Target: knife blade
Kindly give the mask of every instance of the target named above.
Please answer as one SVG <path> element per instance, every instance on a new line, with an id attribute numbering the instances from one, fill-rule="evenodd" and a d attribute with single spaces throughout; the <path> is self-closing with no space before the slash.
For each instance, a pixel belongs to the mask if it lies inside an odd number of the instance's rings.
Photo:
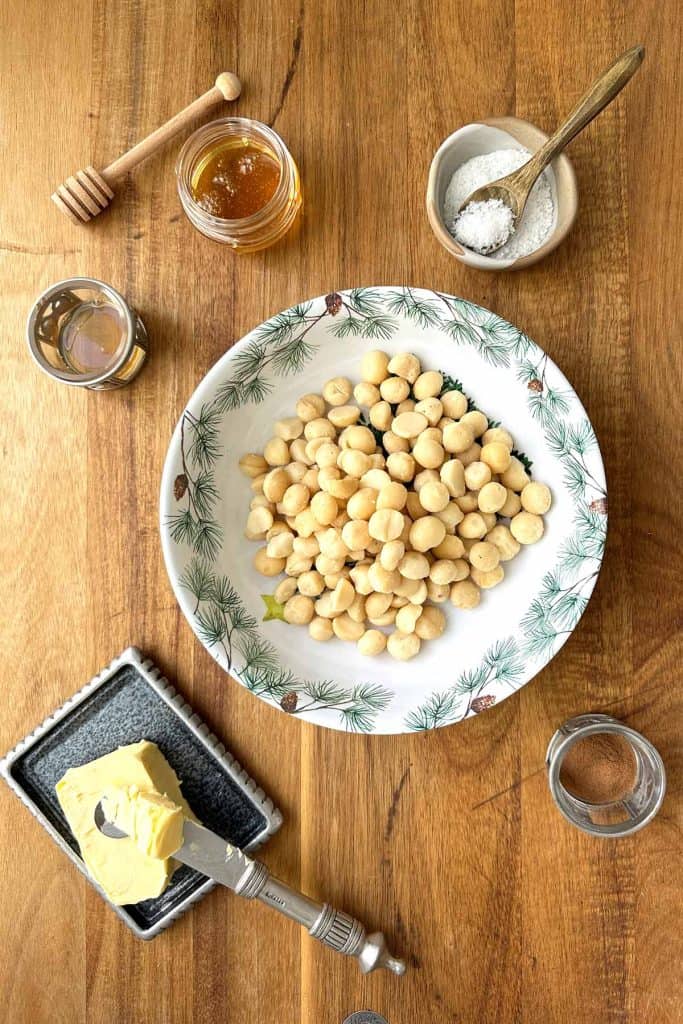
<path id="1" fill-rule="evenodd" d="M 222 838 L 201 825 L 186 819 L 183 831 L 184 842 L 180 849 L 173 855 L 175 859 L 191 867 L 206 876 L 238 892 L 242 890 L 255 869 L 256 863 L 240 849 L 229 844 Z"/>

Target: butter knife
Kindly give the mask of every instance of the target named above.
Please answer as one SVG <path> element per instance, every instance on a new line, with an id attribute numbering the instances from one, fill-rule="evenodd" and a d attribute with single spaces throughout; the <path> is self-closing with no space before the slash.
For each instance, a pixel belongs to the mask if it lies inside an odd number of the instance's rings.
<path id="1" fill-rule="evenodd" d="M 362 973 L 367 974 L 378 968 L 385 968 L 397 975 L 405 974 L 405 962 L 389 954 L 384 936 L 381 932 L 367 933 L 359 921 L 342 911 L 337 910 L 327 903 L 322 904 L 297 891 L 278 879 L 271 876 L 265 864 L 251 857 L 201 825 L 185 819 L 183 831 L 184 844 L 173 854 L 174 858 L 248 899 L 257 899 L 305 927 L 311 936 L 340 953 L 357 958 Z M 109 838 L 124 838 L 127 834 L 106 819 L 101 803 L 97 804 L 94 817 L 97 828 Z"/>

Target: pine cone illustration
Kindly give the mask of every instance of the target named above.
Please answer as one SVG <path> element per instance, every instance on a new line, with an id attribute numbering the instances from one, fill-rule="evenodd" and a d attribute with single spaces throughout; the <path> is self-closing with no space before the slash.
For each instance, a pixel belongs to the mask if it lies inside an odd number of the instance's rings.
<path id="1" fill-rule="evenodd" d="M 542 381 L 536 378 L 529 381 L 527 385 L 527 388 L 532 391 L 539 393 L 543 392 L 544 388 Z"/>
<path id="2" fill-rule="evenodd" d="M 591 502 L 589 507 L 592 511 L 606 515 L 608 511 L 608 504 L 606 498 L 599 498 Z"/>
<path id="3" fill-rule="evenodd" d="M 180 473 L 176 478 L 174 482 L 174 496 L 177 501 L 181 500 L 186 492 L 188 484 L 187 476 L 183 473 Z"/>
<path id="4" fill-rule="evenodd" d="M 283 710 L 288 713 L 292 713 L 296 710 L 298 702 L 298 695 L 296 691 L 290 691 L 281 698 L 280 704 Z"/>
<path id="5" fill-rule="evenodd" d="M 328 313 L 332 316 L 336 316 L 342 308 L 342 298 L 340 294 L 336 292 L 332 292 L 326 296 L 325 301 Z"/>
<path id="6" fill-rule="evenodd" d="M 471 710 L 477 714 L 493 706 L 496 702 L 496 697 L 491 694 L 486 694 L 474 699 L 471 704 Z"/>

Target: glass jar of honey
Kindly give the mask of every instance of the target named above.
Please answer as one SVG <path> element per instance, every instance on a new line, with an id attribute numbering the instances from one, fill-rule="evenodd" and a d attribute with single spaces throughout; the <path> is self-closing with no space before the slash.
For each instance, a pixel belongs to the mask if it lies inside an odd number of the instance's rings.
<path id="1" fill-rule="evenodd" d="M 245 118 L 223 118 L 201 127 L 185 143 L 179 155 L 176 167 L 178 192 L 183 208 L 189 219 L 202 234 L 216 241 L 232 246 L 235 251 L 245 253 L 258 251 L 272 245 L 285 235 L 295 220 L 302 201 L 298 168 L 282 139 L 265 124 Z"/>

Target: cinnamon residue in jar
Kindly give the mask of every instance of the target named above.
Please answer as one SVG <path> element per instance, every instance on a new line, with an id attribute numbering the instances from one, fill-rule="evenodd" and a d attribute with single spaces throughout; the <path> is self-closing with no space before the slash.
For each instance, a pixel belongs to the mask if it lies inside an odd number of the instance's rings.
<path id="1" fill-rule="evenodd" d="M 636 760 L 631 746 L 625 738 L 620 735 L 611 733 L 592 734 L 579 740 L 570 747 L 565 756 L 560 771 L 560 782 L 574 796 L 588 804 L 608 804 L 620 801 L 634 790 L 637 771 Z"/>
<path id="2" fill-rule="evenodd" d="M 247 139 L 231 138 L 211 149 L 199 159 L 191 180 L 191 190 L 194 200 L 210 215 L 227 220 L 238 220 L 251 216 L 264 208 L 274 195 L 281 177 L 281 167 L 271 152 Z"/>

